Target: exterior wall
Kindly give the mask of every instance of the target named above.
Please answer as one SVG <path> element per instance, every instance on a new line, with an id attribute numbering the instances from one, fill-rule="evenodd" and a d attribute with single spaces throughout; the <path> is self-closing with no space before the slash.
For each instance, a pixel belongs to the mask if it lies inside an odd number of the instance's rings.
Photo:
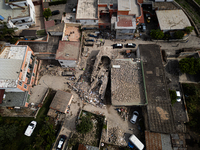
<path id="1" fill-rule="evenodd" d="M 34 84 L 35 78 L 37 67 L 37 62 L 38 62 L 36 58 L 34 61 L 30 58 L 30 60 L 28 64 L 25 64 L 27 56 L 27 54 L 30 50 L 32 53 L 33 57 L 34 55 L 34 54 L 32 50 L 30 49 L 31 48 L 27 46 L 26 54 L 25 54 L 23 63 L 21 69 L 23 71 L 20 71 L 18 83 L 17 88 L 21 90 L 22 91 L 29 91 L 30 93 L 30 90 L 33 84 Z M 24 65 L 32 65 L 32 69 L 28 68 L 25 79 L 25 81 L 22 81 L 23 75 L 23 73 L 22 73 L 26 66 Z M 30 78 L 27 77 L 27 73 L 31 74 L 30 75 Z"/>
<path id="2" fill-rule="evenodd" d="M 5 92 L 24 92 L 24 91 L 18 88 L 7 88 L 6 87 Z"/>
<path id="3" fill-rule="evenodd" d="M 80 23 L 83 25 L 98 25 L 98 20 L 80 20 Z"/>
<path id="4" fill-rule="evenodd" d="M 117 15 L 128 15 L 129 13 L 129 11 L 119 11 L 118 10 Z"/>
<path id="5" fill-rule="evenodd" d="M 72 67 L 72 68 L 77 67 L 76 61 L 74 60 L 58 60 L 60 64 L 63 68 Z"/>
<path id="6" fill-rule="evenodd" d="M 129 40 L 133 39 L 135 30 L 133 29 L 123 29 L 119 30 L 116 30 L 116 39 L 124 39 Z"/>

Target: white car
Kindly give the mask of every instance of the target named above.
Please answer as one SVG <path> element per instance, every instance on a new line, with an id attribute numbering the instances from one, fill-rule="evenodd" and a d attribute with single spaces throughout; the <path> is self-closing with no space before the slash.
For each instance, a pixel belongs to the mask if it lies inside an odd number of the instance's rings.
<path id="1" fill-rule="evenodd" d="M 134 111 L 133 114 L 132 118 L 130 120 L 131 123 L 135 124 L 137 119 L 139 115 L 140 114 L 136 111 Z"/>
<path id="2" fill-rule="evenodd" d="M 176 91 L 177 98 L 177 102 L 181 102 L 181 96 L 180 91 Z"/>
<path id="3" fill-rule="evenodd" d="M 32 136 L 31 135 L 33 132 L 36 126 L 37 122 L 35 121 L 31 121 L 31 122 L 28 126 L 24 134 L 24 135 L 28 136 Z"/>

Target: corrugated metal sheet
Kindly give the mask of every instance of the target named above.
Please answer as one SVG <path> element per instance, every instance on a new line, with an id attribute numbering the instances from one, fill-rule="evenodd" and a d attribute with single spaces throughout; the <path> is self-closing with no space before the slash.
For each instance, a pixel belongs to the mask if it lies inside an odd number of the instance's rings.
<path id="1" fill-rule="evenodd" d="M 150 132 L 149 131 L 145 131 L 145 135 L 146 145 L 146 150 L 162 150 L 161 135 L 162 134 Z"/>

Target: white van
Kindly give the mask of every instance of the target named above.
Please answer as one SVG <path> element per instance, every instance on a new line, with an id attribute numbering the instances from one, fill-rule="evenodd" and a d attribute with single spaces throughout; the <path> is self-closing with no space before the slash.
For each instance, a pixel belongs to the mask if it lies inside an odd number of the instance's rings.
<path id="1" fill-rule="evenodd" d="M 135 135 L 131 135 L 129 139 L 132 143 L 133 144 L 139 149 L 137 150 L 143 150 L 144 149 L 144 145 L 143 144 Z"/>

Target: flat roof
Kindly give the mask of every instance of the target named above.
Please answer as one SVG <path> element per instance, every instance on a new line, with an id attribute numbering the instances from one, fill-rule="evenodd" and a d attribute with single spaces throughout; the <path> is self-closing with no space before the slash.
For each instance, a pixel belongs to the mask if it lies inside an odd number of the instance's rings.
<path id="1" fill-rule="evenodd" d="M 73 95 L 70 93 L 65 92 L 60 90 L 59 89 L 56 93 L 56 94 L 53 99 L 50 105 L 50 108 L 56 110 L 60 112 L 66 113 L 67 107 L 68 109 L 68 104 L 70 101 Z"/>
<path id="2" fill-rule="evenodd" d="M 139 62 L 134 62 L 130 59 L 114 59 L 116 60 L 112 60 L 111 65 L 112 63 L 111 74 L 111 97 L 112 105 L 117 106 L 125 106 L 140 105 L 144 105 L 146 102 L 144 89 L 144 85 L 142 76 L 141 63 Z M 115 67 L 112 65 L 118 66 L 120 67 Z"/>
<path id="3" fill-rule="evenodd" d="M 30 12 L 29 14 L 30 9 L 29 6 L 24 6 L 25 9 L 19 8 L 12 9 L 10 6 L 5 4 L 5 0 L 1 0 L 0 3 L 0 8 L 1 12 L 0 10 L 0 15 L 4 17 L 6 19 L 2 21 L 7 21 L 8 17 L 11 16 L 11 19 L 25 17 L 30 16 Z"/>
<path id="4" fill-rule="evenodd" d="M 58 51 L 57 49 L 56 56 L 56 60 L 78 60 L 80 45 L 80 41 L 60 41 L 59 44 Z"/>
<path id="5" fill-rule="evenodd" d="M 5 98 L 0 105 L 0 106 L 4 106 L 13 107 L 13 106 L 18 107 L 23 107 L 27 104 L 26 103 L 28 96 L 28 92 L 5 92 L 4 94 L 6 95 Z"/>
<path id="6" fill-rule="evenodd" d="M 13 46 L 8 46 L 4 47 L 4 48 L 1 54 L 0 55 L 0 59 L 14 59 L 23 60 L 24 58 L 27 47 L 28 46 L 16 45 L 11 45 Z"/>
<path id="7" fill-rule="evenodd" d="M 157 10 L 156 13 L 158 19 L 159 25 L 161 30 L 173 30 L 184 29 L 186 27 L 191 26 L 190 22 L 186 15 L 185 14 L 182 10 Z"/>
<path id="8" fill-rule="evenodd" d="M 136 29 L 136 21 L 134 17 L 133 16 L 121 15 L 122 16 L 118 16 L 117 22 L 115 22 L 115 29 Z"/>
<path id="9" fill-rule="evenodd" d="M 137 3 L 137 0 L 131 0 L 131 10 L 129 11 L 129 15 L 136 15 L 136 17 L 142 16 L 141 15 L 140 5 Z"/>
<path id="10" fill-rule="evenodd" d="M 76 26 L 71 26 L 65 25 L 64 28 L 62 39 L 64 41 L 80 41 L 80 38 L 81 34 L 79 30 L 79 26 L 78 28 L 76 24 Z"/>
<path id="11" fill-rule="evenodd" d="M 77 11 L 76 15 L 76 19 L 80 20 L 84 19 L 82 20 L 87 19 L 98 19 L 98 0 L 78 0 Z"/>
<path id="12" fill-rule="evenodd" d="M 131 9 L 131 0 L 118 0 L 118 11 L 130 11 Z"/>
<path id="13" fill-rule="evenodd" d="M 147 108 L 147 113 L 149 126 L 149 130 L 151 131 L 163 133 L 172 133 L 175 131 L 174 124 L 173 112 L 172 111 L 171 102 L 165 79 L 165 73 L 161 56 L 160 46 L 159 45 L 151 44 L 144 44 L 138 46 L 139 52 L 141 57 L 141 61 L 143 62 L 144 75 L 145 79 L 147 94 L 148 103 Z"/>

